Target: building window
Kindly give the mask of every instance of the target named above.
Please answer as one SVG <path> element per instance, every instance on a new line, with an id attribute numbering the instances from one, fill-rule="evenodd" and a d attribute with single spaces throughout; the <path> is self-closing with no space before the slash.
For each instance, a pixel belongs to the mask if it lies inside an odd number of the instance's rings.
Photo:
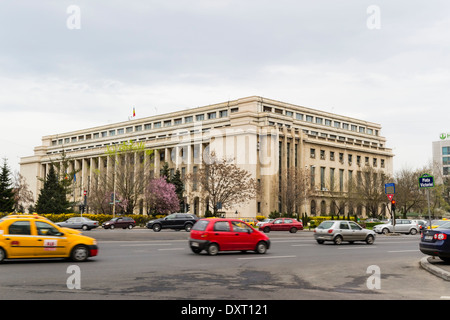
<path id="1" fill-rule="evenodd" d="M 216 112 L 210 112 L 212 113 L 208 113 L 208 119 L 215 119 L 216 117 Z"/>
<path id="2" fill-rule="evenodd" d="M 133 127 L 127 127 L 126 129 L 126 133 L 130 133 L 133 132 Z"/>
<path id="3" fill-rule="evenodd" d="M 311 148 L 310 151 L 310 158 L 315 158 L 315 149 Z"/>
<path id="4" fill-rule="evenodd" d="M 118 135 L 123 134 L 124 134 L 124 129 L 122 128 L 120 129 L 118 129 L 117 132 Z"/>
<path id="5" fill-rule="evenodd" d="M 238 112 L 239 110 L 239 108 L 233 108 L 229 111 L 232 113 Z"/>
<path id="6" fill-rule="evenodd" d="M 196 115 L 196 121 L 203 121 L 204 119 L 204 114 L 199 114 L 201 115 Z"/>
<path id="7" fill-rule="evenodd" d="M 172 125 L 172 121 L 171 120 L 167 120 L 165 121 L 164 122 L 164 127 L 168 127 Z"/>
<path id="8" fill-rule="evenodd" d="M 325 150 L 320 150 L 320 158 L 321 160 L 325 160 Z"/>
<path id="9" fill-rule="evenodd" d="M 450 147 L 442 147 L 442 155 L 450 155 Z"/>
<path id="10" fill-rule="evenodd" d="M 228 111 L 226 110 L 221 110 L 223 111 L 219 111 L 219 116 L 220 118 L 227 117 L 228 115 Z"/>
<path id="11" fill-rule="evenodd" d="M 150 130 L 151 128 L 151 124 L 145 124 L 144 127 L 145 130 Z"/>
<path id="12" fill-rule="evenodd" d="M 157 122 L 155 123 L 154 124 L 154 128 L 161 128 L 161 122 Z"/>
<path id="13" fill-rule="evenodd" d="M 325 125 L 327 126 L 331 126 L 332 125 L 332 121 L 327 119 L 325 121 Z"/>
<path id="14" fill-rule="evenodd" d="M 316 118 L 316 124 L 323 124 L 323 119 L 321 118 Z"/>
<path id="15" fill-rule="evenodd" d="M 303 114 L 297 113 L 296 114 L 296 119 L 299 120 L 303 120 Z"/>
<path id="16" fill-rule="evenodd" d="M 139 126 L 135 126 L 135 131 L 137 132 L 142 131 L 142 125 L 137 125 Z"/>
<path id="17" fill-rule="evenodd" d="M 313 122 L 313 116 L 311 116 L 307 115 L 306 117 L 306 121 L 309 122 Z"/>
<path id="18" fill-rule="evenodd" d="M 193 122 L 193 116 L 187 116 L 189 117 L 185 117 L 185 123 L 189 123 Z"/>
<path id="19" fill-rule="evenodd" d="M 116 132 L 116 130 L 110 130 L 109 132 L 109 136 L 115 136 Z"/>

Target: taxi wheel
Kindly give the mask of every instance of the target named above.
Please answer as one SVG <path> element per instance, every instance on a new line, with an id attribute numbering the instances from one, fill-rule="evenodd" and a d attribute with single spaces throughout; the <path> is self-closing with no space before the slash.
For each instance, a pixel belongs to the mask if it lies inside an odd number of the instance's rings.
<path id="1" fill-rule="evenodd" d="M 4 250 L 1 248 L 0 249 L 0 262 L 1 264 L 6 257 L 6 254 Z"/>
<path id="2" fill-rule="evenodd" d="M 76 262 L 81 262 L 85 261 L 89 257 L 89 253 L 88 248 L 84 245 L 76 245 L 72 250 L 71 255 L 71 259 Z"/>

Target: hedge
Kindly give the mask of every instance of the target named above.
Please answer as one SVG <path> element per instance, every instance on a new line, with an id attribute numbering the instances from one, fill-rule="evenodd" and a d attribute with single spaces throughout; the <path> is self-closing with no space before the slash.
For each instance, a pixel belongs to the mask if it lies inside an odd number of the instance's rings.
<path id="1" fill-rule="evenodd" d="M 70 218 L 78 217 L 82 215 L 75 213 L 69 213 L 67 214 L 42 214 L 38 215 L 46 218 L 55 223 L 65 221 Z M 136 225 L 141 226 L 145 226 L 147 222 L 153 219 L 158 218 L 165 217 L 165 215 L 156 215 L 156 217 L 152 216 L 142 215 L 123 215 L 125 216 L 130 217 L 136 221 Z M 114 215 L 98 214 L 83 214 L 82 216 L 91 219 L 99 222 L 99 225 L 102 225 L 103 223 L 112 219 Z M 9 214 L 7 213 L 0 213 L 0 218 Z M 121 217 L 122 215 L 116 215 L 116 217 Z M 20 214 L 19 212 L 15 214 Z M 15 213 L 10 213 L 13 214 Z"/>

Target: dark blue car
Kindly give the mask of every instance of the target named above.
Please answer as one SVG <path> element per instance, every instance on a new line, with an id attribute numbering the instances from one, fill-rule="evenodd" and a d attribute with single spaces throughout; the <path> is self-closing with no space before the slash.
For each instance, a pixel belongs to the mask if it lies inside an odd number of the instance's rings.
<path id="1" fill-rule="evenodd" d="M 442 225 L 437 228 L 429 230 L 430 229 L 424 229 L 421 236 L 421 240 L 419 246 L 421 252 L 425 254 L 433 256 L 437 256 L 441 259 L 446 262 L 450 262 L 450 222 L 449 222 Z"/>

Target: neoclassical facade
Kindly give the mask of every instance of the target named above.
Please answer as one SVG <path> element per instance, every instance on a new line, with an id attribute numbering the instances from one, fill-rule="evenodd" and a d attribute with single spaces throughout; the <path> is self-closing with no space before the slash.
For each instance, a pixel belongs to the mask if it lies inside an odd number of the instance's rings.
<path id="1" fill-rule="evenodd" d="M 25 177 L 36 200 L 42 185 L 40 178 L 45 178 L 51 163 L 59 160 L 64 152 L 71 169 L 78 170 L 72 200 L 82 203 L 85 193 L 88 198 L 94 170 L 111 170 L 111 163 L 106 154 L 107 148 L 129 141 L 140 142 L 146 149 L 155 151 L 148 161 L 152 162 L 153 175 L 157 177 L 164 162 L 168 163 L 170 169 L 180 169 L 183 176 L 196 173 L 204 162 L 206 155 L 214 151 L 217 157 L 233 158 L 237 165 L 249 171 L 260 187 L 257 196 L 249 202 L 224 211 L 229 216 L 252 217 L 259 215 L 267 216 L 273 211 L 285 211 L 286 205 L 283 201 L 281 184 L 287 176 L 280 174 L 290 168 L 304 168 L 314 192 L 298 196 L 304 198 L 302 205 L 296 207 L 296 212 L 317 215 L 334 213 L 337 199 L 333 193 L 345 192 L 348 180 L 362 170 L 368 167 L 387 175 L 393 175 L 393 151 L 386 147 L 386 139 L 381 134 L 381 126 L 378 124 L 257 96 L 244 98 L 187 110 L 138 119 L 65 133 L 60 133 L 43 137 L 42 144 L 34 149 L 34 155 L 21 158 L 20 172 Z M 204 196 L 196 184 L 185 184 L 185 202 L 189 204 L 191 213 L 203 215 L 206 209 L 202 200 Z M 136 213 L 143 211 L 138 208 Z"/>

